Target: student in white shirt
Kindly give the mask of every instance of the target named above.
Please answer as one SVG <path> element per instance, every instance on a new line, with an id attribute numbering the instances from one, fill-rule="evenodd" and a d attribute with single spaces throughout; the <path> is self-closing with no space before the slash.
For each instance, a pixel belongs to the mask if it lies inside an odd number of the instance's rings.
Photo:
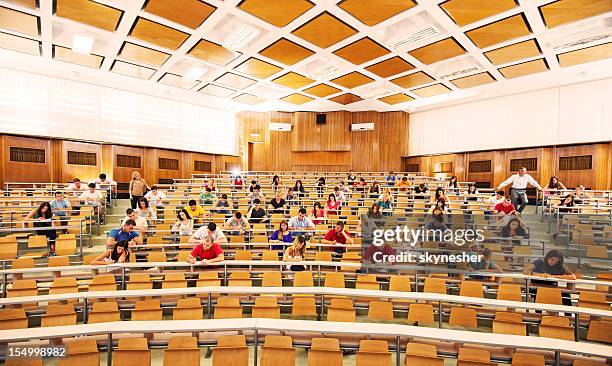
<path id="1" fill-rule="evenodd" d="M 137 209 L 136 207 L 135 211 L 140 217 L 147 219 L 157 220 L 157 215 L 155 210 L 151 207 L 150 207 L 148 202 L 146 198 L 143 197 L 138 200 L 137 205 Z"/>
<path id="2" fill-rule="evenodd" d="M 518 169 L 518 173 L 511 176 L 497 187 L 497 190 L 501 190 L 506 186 L 512 184 L 511 193 L 511 198 L 512 204 L 516 207 L 518 212 L 522 212 L 525 207 L 528 203 L 528 199 L 526 191 L 528 184 L 531 185 L 542 192 L 542 188 L 537 181 L 527 174 L 527 170 L 524 166 Z"/>
<path id="3" fill-rule="evenodd" d="M 227 243 L 227 239 L 221 229 L 219 229 L 215 223 L 211 222 L 206 226 L 201 226 L 191 237 L 188 242 L 192 244 L 197 244 L 201 242 L 205 237 L 210 236 L 212 237 L 215 243 Z"/>
<path id="4" fill-rule="evenodd" d="M 82 184 L 79 178 L 74 178 L 72 183 L 67 186 L 66 190 L 67 192 L 71 192 L 74 197 L 79 196 L 83 191 L 87 190 L 87 186 L 83 184 Z"/>
<path id="5" fill-rule="evenodd" d="M 148 227 L 147 219 L 144 217 L 139 215 L 134 209 L 128 208 L 126 211 L 126 217 L 123 219 L 121 224 L 124 225 L 127 220 L 133 220 L 136 224 L 134 228 L 136 230 L 139 232 L 141 239 L 143 239 L 146 231 Z"/>
<path id="6" fill-rule="evenodd" d="M 224 225 L 224 230 L 231 230 L 231 235 L 240 235 L 244 234 L 246 230 L 249 230 L 250 226 L 246 217 L 243 216 L 241 212 L 235 212 L 234 215 L 227 220 Z"/>
<path id="7" fill-rule="evenodd" d="M 79 196 L 79 200 L 83 202 L 84 204 L 89 205 L 94 205 L 94 210 L 98 212 L 101 219 L 101 223 L 103 223 L 105 209 L 105 205 L 103 202 L 104 197 L 102 193 L 96 189 L 95 183 L 88 183 L 88 190 L 84 192 Z"/>
<path id="8" fill-rule="evenodd" d="M 146 193 L 144 197 L 148 200 L 150 206 L 154 207 L 163 205 L 163 201 L 166 199 L 166 195 L 161 191 L 160 191 L 156 185 L 152 185 L 150 191 Z"/>
<path id="9" fill-rule="evenodd" d="M 503 202 L 505 199 L 505 194 L 503 190 L 500 190 L 496 192 L 495 196 L 491 196 L 487 201 L 488 202 L 490 211 L 494 210 L 496 205 Z"/>
<path id="10" fill-rule="evenodd" d="M 177 213 L 177 219 L 171 230 L 172 233 L 176 233 L 180 236 L 191 236 L 193 233 L 193 221 L 190 215 L 184 208 Z"/>
<path id="11" fill-rule="evenodd" d="M 104 190 L 108 192 L 107 201 L 110 202 L 111 196 L 112 196 L 115 191 L 116 193 L 117 182 L 107 177 L 105 173 L 101 173 L 98 178 L 94 180 L 95 185 L 96 183 L 96 188 L 100 190 Z"/>

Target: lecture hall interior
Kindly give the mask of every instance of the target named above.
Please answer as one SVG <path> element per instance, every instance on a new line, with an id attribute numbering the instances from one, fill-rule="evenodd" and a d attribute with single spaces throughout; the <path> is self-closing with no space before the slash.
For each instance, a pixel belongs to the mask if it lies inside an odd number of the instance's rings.
<path id="1" fill-rule="evenodd" d="M 612 366 L 612 0 L 0 0 L 0 365 L 27 366 Z"/>

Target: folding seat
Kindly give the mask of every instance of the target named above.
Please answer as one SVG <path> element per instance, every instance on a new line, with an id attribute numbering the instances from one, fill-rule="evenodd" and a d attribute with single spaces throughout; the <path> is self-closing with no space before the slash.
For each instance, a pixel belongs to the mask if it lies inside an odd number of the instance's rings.
<path id="1" fill-rule="evenodd" d="M 17 258 L 18 252 L 18 241 L 16 237 L 9 236 L 7 237 L 0 237 L 0 260 L 13 259 Z"/>
<path id="2" fill-rule="evenodd" d="M 600 360 L 584 358 L 582 359 L 575 359 L 572 365 L 575 366 L 606 366 L 608 365 L 606 361 L 599 359 Z"/>
<path id="3" fill-rule="evenodd" d="M 157 235 L 153 236 L 147 236 L 146 239 L 146 244 L 149 245 L 155 245 L 164 244 L 164 241 L 162 236 L 158 236 Z"/>
<path id="4" fill-rule="evenodd" d="M 316 252 L 315 255 L 315 261 L 328 262 L 332 262 L 333 260 L 332 253 L 329 251 L 322 251 L 320 252 Z"/>
<path id="5" fill-rule="evenodd" d="M 230 272 L 230 277 L 228 282 L 228 286 L 236 286 L 251 287 L 252 285 L 252 280 L 250 277 L 250 272 L 242 271 L 235 271 L 231 273 Z"/>
<path id="6" fill-rule="evenodd" d="M 228 336 L 220 336 L 218 339 L 217 347 L 213 348 L 212 353 L 212 366 L 247 366 L 248 362 L 248 356 L 249 352 L 246 343 L 246 339 L 244 335 L 232 335 Z"/>
<path id="7" fill-rule="evenodd" d="M 492 323 L 492 329 L 493 333 L 506 334 L 527 336 L 526 324 L 523 321 L 521 313 L 505 312 L 496 312 L 495 317 Z"/>
<path id="8" fill-rule="evenodd" d="M 214 309 L 214 319 L 221 319 L 242 318 L 243 314 L 243 308 L 241 307 L 239 298 L 235 297 L 218 297 L 216 305 Z"/>
<path id="9" fill-rule="evenodd" d="M 28 320 L 24 308 L 10 309 L 0 309 L 0 330 L 19 329 L 28 328 Z"/>
<path id="10" fill-rule="evenodd" d="M 279 261 L 279 252 L 275 250 L 263 250 L 262 253 L 261 260 L 266 261 Z"/>
<path id="11" fill-rule="evenodd" d="M 356 252 L 347 251 L 342 254 L 341 263 L 360 264 L 361 262 L 361 254 L 358 252 Z M 356 272 L 359 268 L 359 266 L 354 266 L 348 267 L 342 266 L 339 270 L 346 272 Z"/>
<path id="12" fill-rule="evenodd" d="M 361 340 L 359 346 L 356 356 L 356 366 L 391 366 L 392 362 L 391 354 L 388 349 L 388 342 L 381 340 Z"/>
<path id="13" fill-rule="evenodd" d="M 475 297 L 479 298 L 483 298 L 483 286 L 481 282 L 466 281 L 462 281 L 460 287 L 460 291 L 459 295 L 462 296 Z"/>
<path id="14" fill-rule="evenodd" d="M 339 340 L 334 338 L 312 338 L 311 345 L 308 353 L 307 366 L 343 366 L 343 355 L 339 345 Z"/>
<path id="15" fill-rule="evenodd" d="M 408 320 L 411 324 L 416 322 L 420 324 L 424 323 L 429 324 L 434 324 L 434 316 L 433 305 L 429 304 L 414 303 L 409 305 L 408 316 Z"/>
<path id="16" fill-rule="evenodd" d="M 515 284 L 511 284 L 503 283 L 498 286 L 497 296 L 497 300 L 519 301 L 523 300 L 521 289 L 521 285 Z"/>
<path id="17" fill-rule="evenodd" d="M 11 287 L 7 288 L 7 297 L 11 298 L 13 297 L 36 296 L 38 295 L 37 283 L 35 279 L 23 279 L 21 280 L 14 280 Z"/>
<path id="18" fill-rule="evenodd" d="M 153 283 L 148 273 L 130 273 L 128 281 L 126 287 L 127 290 L 145 290 L 153 288 Z"/>
<path id="19" fill-rule="evenodd" d="M 98 257 L 98 254 L 89 254 L 83 256 L 83 265 L 90 265 L 92 261 Z"/>
<path id="20" fill-rule="evenodd" d="M 174 273 L 167 273 L 164 275 L 164 279 L 162 283 L 162 289 L 177 288 L 187 288 L 187 282 L 185 278 L 185 274 L 181 272 L 176 272 Z"/>
<path id="21" fill-rule="evenodd" d="M 292 317 L 313 317 L 317 316 L 316 302 L 314 297 L 294 297 L 292 305 Z"/>
<path id="22" fill-rule="evenodd" d="M 512 361 L 511 366 L 545 366 L 545 359 L 543 355 L 539 354 L 527 353 L 515 352 L 512 357 Z"/>
<path id="23" fill-rule="evenodd" d="M 591 320 L 589 326 L 587 334 L 587 340 L 592 341 L 604 342 L 609 344 L 612 343 L 612 320 L 607 319 L 605 320 Z"/>
<path id="24" fill-rule="evenodd" d="M 154 251 L 147 254 L 147 262 L 167 262 L 167 257 L 165 252 L 159 251 Z"/>
<path id="25" fill-rule="evenodd" d="M 219 279 L 218 274 L 217 272 L 207 271 L 205 272 L 200 272 L 198 276 L 198 278 L 196 282 L 196 287 L 216 287 L 221 286 L 221 279 Z"/>
<path id="26" fill-rule="evenodd" d="M 147 300 L 143 300 L 135 302 L 135 307 L 132 311 L 131 321 L 147 321 L 162 320 L 162 310 L 160 305 L 160 301 L 156 299 L 151 299 Z"/>
<path id="27" fill-rule="evenodd" d="M 55 251 L 56 255 L 60 256 L 64 256 L 75 255 L 77 248 L 77 241 L 73 234 L 69 234 L 73 237 L 62 238 L 58 237 L 55 242 Z"/>
<path id="28" fill-rule="evenodd" d="M 333 298 L 329 306 L 328 305 L 327 321 L 348 322 L 356 322 L 356 314 L 352 299 Z"/>
<path id="29" fill-rule="evenodd" d="M 163 362 L 163 366 L 199 366 L 200 364 L 201 351 L 198 347 L 196 338 L 188 336 L 180 336 L 176 337 L 170 338 L 168 342 L 168 348 L 164 351 Z"/>
<path id="30" fill-rule="evenodd" d="M 11 263 L 11 268 L 14 269 L 21 269 L 34 268 L 35 266 L 35 262 L 33 258 L 29 257 L 20 257 L 20 258 L 12 260 Z"/>
<path id="31" fill-rule="evenodd" d="M 54 279 L 50 286 L 49 291 L 49 295 L 54 295 L 74 293 L 78 293 L 78 284 L 76 278 L 72 277 L 60 277 L 55 279 Z M 58 302 L 63 302 L 75 303 L 79 300 L 75 299 L 69 300 L 63 300 Z M 59 301 L 49 301 L 49 304 L 53 304 Z"/>
<path id="32" fill-rule="evenodd" d="M 194 297 L 189 297 L 191 298 L 178 299 L 176 307 L 173 310 L 173 320 L 199 320 L 203 319 L 203 308 L 201 303 L 200 298 Z"/>
<path id="33" fill-rule="evenodd" d="M 57 267 L 70 266 L 70 262 L 68 257 L 66 256 L 55 256 L 57 257 L 52 257 L 48 258 L 48 262 L 47 266 L 50 267 Z"/>
<path id="34" fill-rule="evenodd" d="M 32 235 L 28 237 L 27 246 L 28 250 L 29 249 L 26 253 L 21 256 L 23 257 L 41 257 L 46 255 L 49 253 L 47 237 L 43 235 Z M 46 248 L 42 250 L 41 248 Z"/>
<path id="35" fill-rule="evenodd" d="M 610 311 L 610 307 L 607 303 L 606 295 L 605 293 L 590 291 L 580 291 L 579 296 L 578 306 L 581 307 L 591 308 Z"/>
<path id="36" fill-rule="evenodd" d="M 261 355 L 260 362 L 261 366 L 295 366 L 296 358 L 296 351 L 292 345 L 292 338 L 288 336 L 272 335 L 266 335 L 261 351 Z"/>
<path id="37" fill-rule="evenodd" d="M 92 323 L 111 322 L 120 321 L 121 317 L 117 302 L 111 301 L 113 302 L 97 302 L 93 304 L 91 309 L 88 314 L 88 323 Z"/>
<path id="38" fill-rule="evenodd" d="M 326 287 L 339 288 L 345 288 L 345 278 L 344 273 L 340 272 L 329 272 L 325 274 L 324 286 Z"/>
<path id="39" fill-rule="evenodd" d="M 358 275 L 357 276 L 356 285 L 356 289 L 373 290 L 380 290 L 380 286 L 378 282 L 377 281 L 376 275 L 372 274 L 360 274 Z"/>
<path id="40" fill-rule="evenodd" d="M 265 318 L 280 319 L 280 307 L 275 297 L 263 296 L 255 298 L 255 302 L 252 308 L 252 318 Z"/>
<path id="41" fill-rule="evenodd" d="M 454 326 L 458 326 L 476 328 L 477 326 L 477 314 L 476 310 L 472 308 L 462 307 L 451 307 L 449 322 L 449 325 Z"/>
<path id="42" fill-rule="evenodd" d="M 589 245 L 587 248 L 586 252 L 586 256 L 589 258 L 599 258 L 608 259 L 608 251 L 607 246 L 603 245 Z"/>
<path id="43" fill-rule="evenodd" d="M 64 358 L 60 358 L 58 366 L 99 366 L 100 362 L 100 357 L 96 341 L 93 339 L 81 339 L 81 338 L 66 342 L 67 356 Z"/>
<path id="44" fill-rule="evenodd" d="M 446 283 L 445 279 L 441 278 L 427 277 L 424 282 L 424 288 L 423 292 L 430 293 L 432 293 L 447 294 Z"/>
<path id="45" fill-rule="evenodd" d="M 51 304 L 47 306 L 46 313 L 42 316 L 41 325 L 43 327 L 59 326 L 70 325 L 76 325 L 77 315 L 74 309 L 73 304 Z"/>
<path id="46" fill-rule="evenodd" d="M 151 366 L 151 352 L 148 347 L 148 342 L 146 338 L 118 338 L 118 347 L 113 352 L 113 366 Z"/>
<path id="47" fill-rule="evenodd" d="M 101 275 L 94 275 L 92 279 L 92 283 L 88 287 L 88 291 L 92 292 L 95 291 L 113 291 L 117 290 L 117 285 L 115 281 L 115 276 L 111 274 L 105 274 Z"/>
<path id="48" fill-rule="evenodd" d="M 368 309 L 368 319 L 372 320 L 381 321 L 391 321 L 394 319 L 393 308 L 393 304 L 389 302 L 383 301 L 370 301 Z"/>
<path id="49" fill-rule="evenodd" d="M 490 362 L 490 351 L 482 349 L 467 348 L 463 347 L 459 349 L 457 366 L 495 366 L 495 364 Z"/>
<path id="50" fill-rule="evenodd" d="M 570 326 L 570 322 L 567 317 L 559 316 L 542 316 L 541 322 L 539 328 L 539 336 L 566 340 L 571 341 L 575 341 L 574 336 L 574 329 Z"/>
<path id="51" fill-rule="evenodd" d="M 237 250 L 235 251 L 234 260 L 250 261 L 253 260 L 252 252 L 249 250 Z"/>
<path id="52" fill-rule="evenodd" d="M 262 287 L 283 287 L 282 277 L 281 272 L 277 271 L 264 271 L 262 277 Z M 267 296 L 281 296 L 283 295 L 266 294 L 264 295 Z"/>
<path id="53" fill-rule="evenodd" d="M 444 360 L 437 357 L 437 349 L 435 345 L 417 343 L 415 342 L 409 342 L 406 347 L 405 366 L 444 366 Z"/>
<path id="54" fill-rule="evenodd" d="M 177 254 L 176 258 L 177 262 L 181 262 L 179 263 L 185 262 L 188 260 L 190 253 L 190 251 L 179 251 Z"/>
<path id="55" fill-rule="evenodd" d="M 552 287 L 538 287 L 537 289 L 535 302 L 537 303 L 558 305 L 562 305 L 562 293 L 560 288 Z"/>

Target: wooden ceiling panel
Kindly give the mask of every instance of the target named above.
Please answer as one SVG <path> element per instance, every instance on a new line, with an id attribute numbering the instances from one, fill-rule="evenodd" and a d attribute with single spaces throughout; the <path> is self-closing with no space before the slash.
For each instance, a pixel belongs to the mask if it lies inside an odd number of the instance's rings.
<path id="1" fill-rule="evenodd" d="M 526 41 L 507 46 L 486 52 L 483 54 L 495 65 L 499 65 L 528 58 L 537 56 L 541 54 L 539 47 L 534 38 Z"/>
<path id="2" fill-rule="evenodd" d="M 229 50 L 217 44 L 204 39 L 202 39 L 187 53 L 190 55 L 201 60 L 212 63 L 218 65 L 223 66 L 240 56 L 240 53 Z"/>
<path id="3" fill-rule="evenodd" d="M 231 89 L 216 85 L 212 84 L 207 84 L 207 85 L 200 89 L 199 92 L 206 94 L 224 98 L 227 97 L 236 92 L 236 90 Z"/>
<path id="4" fill-rule="evenodd" d="M 220 84 L 231 88 L 238 89 L 243 89 L 247 87 L 256 83 L 258 81 L 228 72 L 216 79 L 215 81 Z"/>
<path id="5" fill-rule="evenodd" d="M 309 1 L 305 0 L 244 0 L 237 6 L 250 14 L 278 27 L 283 27 L 313 7 L 315 5 Z"/>
<path id="6" fill-rule="evenodd" d="M 460 26 L 464 26 L 471 23 L 514 8 L 516 5 L 515 0 L 497 0 L 493 1 L 489 0 L 449 0 L 439 5 L 449 16 L 454 22 Z"/>
<path id="7" fill-rule="evenodd" d="M 93 26 L 111 32 L 116 30 L 124 11 L 89 0 L 55 0 L 55 7 L 57 16 Z"/>
<path id="8" fill-rule="evenodd" d="M 425 64 L 430 64 L 464 54 L 466 52 L 463 48 L 453 37 L 445 39 L 411 51 L 408 53 Z"/>
<path id="9" fill-rule="evenodd" d="M 264 99 L 262 99 L 252 94 L 244 93 L 242 94 L 232 98 L 233 100 L 244 103 L 252 105 L 258 104 L 264 101 Z"/>
<path id="10" fill-rule="evenodd" d="M 17 36 L 10 34 L 0 32 L 0 48 L 2 48 L 25 53 L 33 55 L 40 56 L 41 52 L 41 43 L 24 37 Z"/>
<path id="11" fill-rule="evenodd" d="M 159 82 L 163 84 L 181 88 L 186 89 L 191 89 L 200 82 L 185 78 L 179 75 L 169 73 L 165 73 L 159 81 Z"/>
<path id="12" fill-rule="evenodd" d="M 540 59 L 501 68 L 499 70 L 502 75 L 507 78 L 514 78 L 536 73 L 543 72 L 548 70 L 548 66 L 544 59 Z"/>
<path id="13" fill-rule="evenodd" d="M 86 54 L 75 52 L 72 49 L 56 45 L 53 45 L 53 58 L 57 60 L 80 65 L 92 68 L 99 69 L 103 61 L 104 57 L 98 55 L 90 54 Z"/>
<path id="14" fill-rule="evenodd" d="M 357 65 L 359 65 L 370 60 L 380 57 L 389 53 L 389 51 L 385 48 L 368 37 L 365 37 L 333 52 L 333 53 L 342 58 Z"/>
<path id="15" fill-rule="evenodd" d="M 374 81 L 374 79 L 355 71 L 332 80 L 330 81 L 334 83 L 350 89 L 355 87 L 369 83 Z"/>
<path id="16" fill-rule="evenodd" d="M 358 96 L 351 93 L 347 93 L 328 99 L 330 100 L 340 104 L 346 105 L 349 104 L 363 100 L 362 98 Z"/>
<path id="17" fill-rule="evenodd" d="M 37 9 L 38 7 L 38 1 L 36 0 L 8 0 L 8 2 L 28 8 L 33 9 Z"/>
<path id="18" fill-rule="evenodd" d="M 608 0 L 560 0 L 542 6 L 539 8 L 547 27 L 552 28 L 561 25 L 574 22 L 608 12 L 612 11 L 612 1 Z"/>
<path id="19" fill-rule="evenodd" d="M 266 78 L 281 71 L 282 68 L 261 60 L 255 58 L 251 58 L 241 64 L 234 69 L 248 75 L 262 79 Z"/>
<path id="20" fill-rule="evenodd" d="M 596 61 L 605 59 L 612 58 L 612 43 L 608 43 L 561 54 L 557 55 L 561 67 L 566 67 L 584 63 Z"/>
<path id="21" fill-rule="evenodd" d="M 309 94 L 317 96 L 322 98 L 330 95 L 335 94 L 341 91 L 341 89 L 336 88 L 332 86 L 325 84 L 321 84 L 308 88 L 304 90 L 303 91 Z"/>
<path id="22" fill-rule="evenodd" d="M 125 42 L 122 47 L 120 51 L 119 56 L 124 59 L 135 62 L 149 65 L 159 67 L 171 56 L 166 53 L 142 46 L 127 42 Z"/>
<path id="23" fill-rule="evenodd" d="M 29 35 L 35 36 L 39 36 L 39 17 L 25 13 L 4 7 L 0 7 L 0 28 L 2 28 Z"/>
<path id="24" fill-rule="evenodd" d="M 298 89 L 315 82 L 316 81 L 301 75 L 294 72 L 290 72 L 286 74 L 272 80 L 274 83 L 294 89 Z"/>
<path id="25" fill-rule="evenodd" d="M 189 34 L 180 31 L 152 21 L 139 17 L 136 22 L 130 34 L 131 36 L 153 44 L 173 50 L 175 50 L 179 48 L 189 36 Z"/>
<path id="26" fill-rule="evenodd" d="M 415 2 L 411 0 L 344 0 L 339 3 L 338 6 L 366 25 L 371 26 L 375 25 L 385 20 L 398 14 L 415 6 Z"/>
<path id="27" fill-rule="evenodd" d="M 399 93 L 397 94 L 391 95 L 377 99 L 388 104 L 393 105 L 401 103 L 408 102 L 413 100 L 415 99 L 403 93 Z"/>
<path id="28" fill-rule="evenodd" d="M 436 80 L 424 72 L 420 71 L 415 73 L 407 75 L 392 80 L 390 81 L 403 88 L 410 88 L 421 85 L 429 83 Z"/>
<path id="29" fill-rule="evenodd" d="M 442 84 L 435 84 L 421 88 L 412 90 L 410 91 L 423 98 L 425 98 L 442 94 L 447 93 L 451 91 L 452 90 Z"/>
<path id="30" fill-rule="evenodd" d="M 528 35 L 531 33 L 531 32 L 522 13 L 483 26 L 469 31 L 465 33 L 479 48 L 484 48 L 506 41 Z"/>
<path id="31" fill-rule="evenodd" d="M 326 48 L 343 40 L 357 33 L 357 30 L 345 23 L 328 12 L 324 12 L 301 26 L 292 32 L 295 35 L 321 48 Z"/>
<path id="32" fill-rule="evenodd" d="M 195 29 L 201 25 L 217 8 L 199 0 L 174 0 L 170 1 L 164 0 L 148 0 L 145 6 L 144 10 L 152 14 L 154 14 L 190 28 Z"/>
<path id="33" fill-rule="evenodd" d="M 314 54 L 314 52 L 304 47 L 284 38 L 281 38 L 258 53 L 271 59 L 282 63 L 286 65 L 292 65 Z"/>
<path id="34" fill-rule="evenodd" d="M 282 98 L 280 99 L 282 100 L 289 103 L 300 105 L 311 101 L 315 99 L 306 95 L 295 93 Z"/>
<path id="35" fill-rule="evenodd" d="M 483 72 L 485 73 L 481 73 L 473 75 L 452 80 L 451 81 L 454 85 L 462 89 L 469 88 L 489 83 L 496 81 L 488 72 Z"/>
<path id="36" fill-rule="evenodd" d="M 397 56 L 391 58 L 367 67 L 365 69 L 383 78 L 384 78 L 404 72 L 414 69 L 413 65 L 401 58 Z"/>
<path id="37" fill-rule="evenodd" d="M 120 74 L 134 77 L 147 80 L 154 74 L 156 70 L 154 69 L 141 66 L 122 61 L 116 60 L 111 67 L 111 71 Z"/>

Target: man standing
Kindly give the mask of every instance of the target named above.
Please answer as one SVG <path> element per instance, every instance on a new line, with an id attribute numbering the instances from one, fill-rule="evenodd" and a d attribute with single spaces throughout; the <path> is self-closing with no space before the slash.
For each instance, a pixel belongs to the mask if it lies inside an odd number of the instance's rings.
<path id="1" fill-rule="evenodd" d="M 542 191 L 541 186 L 527 173 L 527 169 L 524 167 L 518 169 L 518 173 L 511 176 L 506 180 L 499 185 L 497 189 L 498 191 L 510 184 L 512 184 L 511 189 L 511 201 L 514 206 L 518 208 L 517 210 L 520 214 L 528 203 L 528 198 L 526 192 L 528 183 L 540 191 Z"/>

